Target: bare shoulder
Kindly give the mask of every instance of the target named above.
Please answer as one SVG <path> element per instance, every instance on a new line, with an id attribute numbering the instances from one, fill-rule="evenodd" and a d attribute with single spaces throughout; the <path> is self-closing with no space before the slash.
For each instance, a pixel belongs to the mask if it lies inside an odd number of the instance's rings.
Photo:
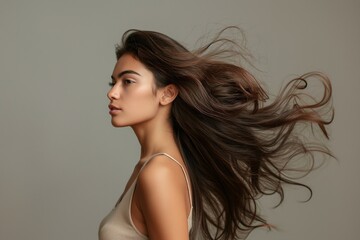
<path id="1" fill-rule="evenodd" d="M 143 216 L 150 239 L 188 239 L 188 230 L 187 219 L 189 206 L 186 182 L 185 178 L 180 166 L 174 161 L 163 155 L 158 155 L 149 161 L 139 175 L 137 182 L 137 194 L 140 210 Z"/>
<path id="2" fill-rule="evenodd" d="M 167 186 L 172 187 L 178 186 L 184 184 L 184 174 L 181 169 L 178 163 L 168 157 L 164 155 L 157 155 L 150 160 L 144 168 L 139 175 L 138 180 L 138 184 L 146 188 L 151 187 L 149 188 L 160 186 L 163 188 Z"/>

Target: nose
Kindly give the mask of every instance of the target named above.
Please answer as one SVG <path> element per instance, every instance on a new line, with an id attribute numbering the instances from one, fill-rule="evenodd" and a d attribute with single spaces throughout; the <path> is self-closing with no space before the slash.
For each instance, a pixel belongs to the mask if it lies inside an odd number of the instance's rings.
<path id="1" fill-rule="evenodd" d="M 118 99 L 120 95 L 119 90 L 114 87 L 113 87 L 108 91 L 107 96 L 110 100 Z"/>

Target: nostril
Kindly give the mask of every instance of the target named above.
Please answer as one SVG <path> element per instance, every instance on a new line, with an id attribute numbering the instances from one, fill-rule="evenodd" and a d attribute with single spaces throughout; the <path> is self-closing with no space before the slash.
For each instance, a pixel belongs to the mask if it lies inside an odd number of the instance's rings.
<path id="1" fill-rule="evenodd" d="M 113 88 L 112 89 L 111 88 L 107 94 L 108 98 L 110 98 L 110 99 L 115 97 L 115 92 Z"/>
<path id="2" fill-rule="evenodd" d="M 113 95 L 112 91 L 109 91 L 107 94 L 107 96 L 110 100 L 114 98 Z"/>
<path id="3" fill-rule="evenodd" d="M 110 100 L 112 99 L 116 99 L 119 98 L 119 92 L 114 90 L 115 89 L 111 89 L 108 93 L 107 95 Z"/>

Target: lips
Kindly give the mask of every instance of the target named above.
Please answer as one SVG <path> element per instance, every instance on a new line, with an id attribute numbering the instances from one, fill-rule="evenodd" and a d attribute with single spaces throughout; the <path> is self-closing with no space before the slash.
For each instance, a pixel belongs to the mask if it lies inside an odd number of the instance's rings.
<path id="1" fill-rule="evenodd" d="M 121 108 L 117 107 L 114 105 L 111 104 L 108 106 L 110 110 L 121 110 Z"/>
<path id="2" fill-rule="evenodd" d="M 110 110 L 109 113 L 110 115 L 114 115 L 118 113 L 122 110 L 121 108 L 116 106 L 112 104 L 108 104 L 110 105 L 108 106 Z"/>

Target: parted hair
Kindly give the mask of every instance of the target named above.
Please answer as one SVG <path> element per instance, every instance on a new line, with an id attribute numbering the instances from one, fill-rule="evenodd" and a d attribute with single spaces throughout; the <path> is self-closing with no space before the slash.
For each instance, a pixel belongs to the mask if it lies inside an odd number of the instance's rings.
<path id="1" fill-rule="evenodd" d="M 284 184 L 306 187 L 312 193 L 311 188 L 299 182 L 299 172 L 301 178 L 317 166 L 318 153 L 327 156 L 334 156 L 324 143 L 329 138 L 326 126 L 332 122 L 334 114 L 332 103 L 332 90 L 330 81 L 326 75 L 320 72 L 310 72 L 294 78 L 287 82 L 272 100 L 260 83 L 252 74 L 239 64 L 234 63 L 234 58 L 242 58 L 243 54 L 240 46 L 237 42 L 223 36 L 228 29 L 242 31 L 236 27 L 227 27 L 208 43 L 192 52 L 173 39 L 161 33 L 152 31 L 130 30 L 124 33 L 121 43 L 116 46 L 116 55 L 118 60 L 123 54 L 130 54 L 144 64 L 153 73 L 158 89 L 172 83 L 178 88 L 178 95 L 173 103 L 170 118 L 177 143 L 185 162 L 191 180 L 194 210 L 193 219 L 193 227 L 190 233 L 190 239 L 243 239 L 256 227 L 271 227 L 257 209 L 257 199 L 264 195 L 280 194 L 279 205 L 284 201 Z M 321 97 L 307 92 L 311 82 L 321 83 Z M 222 56 L 228 53 L 228 60 Z"/>

